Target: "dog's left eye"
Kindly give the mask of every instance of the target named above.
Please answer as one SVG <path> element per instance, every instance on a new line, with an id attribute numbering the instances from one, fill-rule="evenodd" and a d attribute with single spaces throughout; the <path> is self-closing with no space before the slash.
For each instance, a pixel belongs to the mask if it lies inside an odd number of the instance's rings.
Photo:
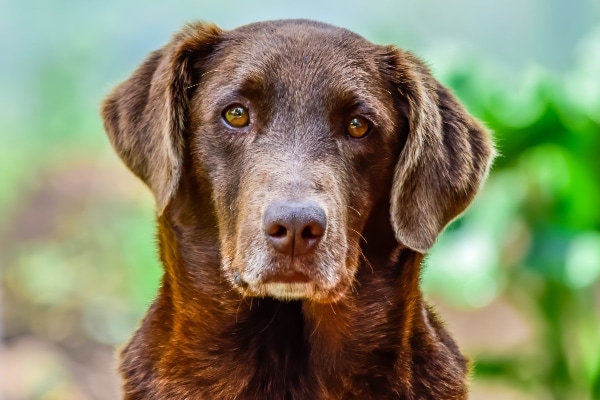
<path id="1" fill-rule="evenodd" d="M 231 126 L 237 128 L 241 128 L 247 126 L 249 123 L 249 113 L 246 108 L 239 104 L 235 104 L 230 106 L 225 109 L 222 115 L 225 121 Z"/>
<path id="2" fill-rule="evenodd" d="M 361 138 L 367 135 L 371 128 L 371 123 L 365 118 L 360 116 L 356 116 L 349 121 L 347 125 L 346 130 L 349 135 L 354 138 Z"/>

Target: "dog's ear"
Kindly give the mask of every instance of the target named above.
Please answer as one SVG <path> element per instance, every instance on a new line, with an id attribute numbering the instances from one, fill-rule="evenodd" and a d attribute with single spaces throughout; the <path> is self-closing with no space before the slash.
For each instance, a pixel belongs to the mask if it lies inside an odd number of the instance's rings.
<path id="1" fill-rule="evenodd" d="M 197 23 L 188 25 L 165 46 L 153 52 L 138 68 L 129 79 L 118 85 L 103 103 L 102 108 L 105 129 L 115 150 L 130 170 L 149 186 L 155 196 L 158 212 L 161 214 L 176 190 L 181 174 L 185 144 L 188 113 L 188 101 L 199 75 L 199 61 L 209 53 L 217 43 L 223 31 L 211 24 Z"/>
<path id="2" fill-rule="evenodd" d="M 388 47 L 385 58 L 386 75 L 407 107 L 405 111 L 409 126 L 407 139 L 395 168 L 393 186 L 391 192 L 391 217 L 397 240 L 409 248 L 424 253 L 428 251 L 446 225 L 464 211 L 473 199 L 481 184 L 485 179 L 495 152 L 491 138 L 486 129 L 462 107 L 450 91 L 434 79 L 425 65 L 418 59 L 409 53 Z"/>

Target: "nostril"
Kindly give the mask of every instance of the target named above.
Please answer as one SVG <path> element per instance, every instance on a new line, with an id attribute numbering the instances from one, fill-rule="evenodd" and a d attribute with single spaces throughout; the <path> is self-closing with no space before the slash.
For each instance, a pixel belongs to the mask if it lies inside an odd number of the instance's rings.
<path id="1" fill-rule="evenodd" d="M 318 239 L 322 237 L 324 235 L 325 231 L 323 225 L 316 223 L 312 224 L 310 224 L 305 227 L 302 231 L 301 233 L 301 237 L 306 240 L 313 239 Z"/>
<path id="2" fill-rule="evenodd" d="M 272 237 L 275 238 L 282 238 L 287 236 L 287 228 L 282 225 L 274 224 L 268 228 L 267 234 Z"/>

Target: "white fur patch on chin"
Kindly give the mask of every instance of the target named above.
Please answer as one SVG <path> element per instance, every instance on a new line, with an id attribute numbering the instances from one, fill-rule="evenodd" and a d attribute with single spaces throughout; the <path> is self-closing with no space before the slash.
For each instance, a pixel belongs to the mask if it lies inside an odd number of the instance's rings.
<path id="1" fill-rule="evenodd" d="M 303 283 L 276 283 L 266 283 L 263 287 L 266 295 L 281 300 L 293 300 L 309 298 L 314 295 L 315 289 L 314 284 L 309 282 Z"/>

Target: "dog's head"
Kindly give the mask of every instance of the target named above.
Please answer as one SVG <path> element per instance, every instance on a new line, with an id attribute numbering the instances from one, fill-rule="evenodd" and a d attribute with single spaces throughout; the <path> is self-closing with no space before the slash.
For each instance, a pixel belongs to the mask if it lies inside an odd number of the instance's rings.
<path id="1" fill-rule="evenodd" d="M 202 212 L 214 214 L 218 228 L 222 274 L 246 295 L 333 301 L 349 290 L 360 260 L 363 231 L 375 208 L 383 205 L 399 244 L 422 253 L 429 249 L 442 229 L 468 206 L 487 173 L 494 151 L 488 134 L 431 75 L 427 68 L 414 56 L 395 48 L 375 45 L 348 31 L 311 21 L 278 21 L 253 24 L 227 32 L 207 23 L 189 25 L 161 49 L 150 55 L 129 80 L 120 85 L 104 103 L 103 116 L 111 142 L 128 167 L 152 189 L 161 215 L 189 175 L 207 199 L 196 199 L 208 205 Z"/>

